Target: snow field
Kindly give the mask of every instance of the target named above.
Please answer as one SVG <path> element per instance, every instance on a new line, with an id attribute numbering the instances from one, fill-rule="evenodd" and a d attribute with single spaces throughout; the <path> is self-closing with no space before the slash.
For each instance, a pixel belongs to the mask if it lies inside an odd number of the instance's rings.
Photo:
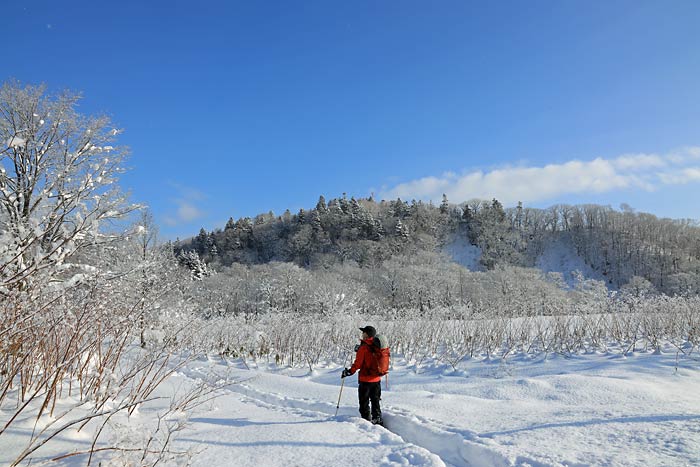
<path id="1" fill-rule="evenodd" d="M 469 362 L 464 371 L 452 372 L 443 368 L 424 368 L 417 373 L 408 367 L 399 367 L 392 372 L 390 389 L 383 388 L 383 408 L 387 429 L 412 450 L 422 448 L 448 466 L 529 466 L 533 467 L 594 465 L 609 466 L 674 466 L 697 465 L 700 461 L 700 396 L 691 388 L 700 381 L 699 365 L 688 358 L 676 372 L 674 356 L 641 354 L 630 358 L 608 355 L 594 355 L 572 358 L 520 358 L 510 362 L 496 361 Z M 352 424 L 357 429 L 385 432 L 357 418 L 356 381 L 346 381 L 338 417 L 333 417 L 339 389 L 339 369 L 324 369 L 309 374 L 302 370 L 264 368 L 251 370 L 231 369 L 232 373 L 246 379 L 230 388 L 232 392 L 244 396 L 246 403 L 276 411 Z M 435 465 L 413 452 L 412 464 L 398 461 L 397 453 L 382 456 L 383 465 Z M 392 438 L 382 438 L 381 443 L 389 443 Z M 339 430 L 331 422 L 330 430 Z"/>
<path id="2" fill-rule="evenodd" d="M 141 446 L 169 396 L 182 393 L 202 381 L 214 384 L 229 380 L 232 384 L 217 392 L 218 396 L 186 414 L 172 414 L 169 422 L 181 423 L 170 449 L 189 456 L 175 457 L 162 465 L 223 466 L 334 466 L 561 467 L 603 466 L 607 467 L 700 466 L 700 361 L 688 357 L 677 361 L 674 353 L 639 353 L 626 358 L 616 354 L 592 354 L 567 358 L 519 355 L 507 360 L 466 360 L 456 372 L 449 366 L 428 363 L 419 367 L 396 362 L 387 388 L 382 382 L 385 429 L 361 420 L 357 411 L 357 378 L 346 378 L 337 417 L 336 408 L 341 383 L 339 366 L 330 366 L 310 372 L 302 368 L 286 368 L 210 358 L 197 359 L 178 371 L 156 390 L 159 400 L 143 405 L 133 417 L 116 419 L 103 439 L 106 444 L 127 440 Z M 72 429 L 33 457 L 32 465 L 40 465 L 55 455 L 88 448 L 92 438 Z M 0 465 L 8 465 L 6 457 L 34 427 L 27 419 L 8 436 L 0 437 Z M 126 455 L 109 460 L 107 454 L 96 457 L 106 465 L 139 465 L 135 459 Z M 69 467 L 85 465 L 86 456 L 77 456 L 45 464 Z"/>
<path id="3" fill-rule="evenodd" d="M 223 465 L 308 466 L 348 465 L 357 466 L 446 466 L 440 457 L 421 447 L 408 443 L 392 432 L 372 425 L 358 417 L 356 409 L 344 404 L 356 404 L 356 388 L 345 386 L 343 394 L 343 407 L 335 417 L 339 386 L 311 383 L 308 378 L 255 371 L 242 370 L 229 373 L 229 375 L 244 376 L 242 381 L 229 387 L 226 394 L 217 399 L 211 417 L 193 417 L 190 421 L 196 436 L 179 438 L 175 446 L 192 447 L 189 443 L 199 442 L 210 447 L 196 458 L 192 465 L 211 466 L 213 461 Z M 207 372 L 207 366 L 186 372 L 193 377 Z M 235 442 L 211 441 L 211 439 L 248 439 L 248 442 Z M 230 447 L 232 452 L 218 453 L 222 447 Z"/>

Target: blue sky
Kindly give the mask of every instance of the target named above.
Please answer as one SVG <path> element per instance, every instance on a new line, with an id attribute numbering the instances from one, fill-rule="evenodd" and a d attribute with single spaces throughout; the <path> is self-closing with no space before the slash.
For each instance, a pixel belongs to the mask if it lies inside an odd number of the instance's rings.
<path id="1" fill-rule="evenodd" d="M 119 142 L 131 147 L 130 171 L 121 181 L 137 201 L 150 205 L 164 238 L 187 237 L 204 228 L 222 227 L 228 218 L 313 207 L 319 194 L 414 198 L 439 200 L 444 191 L 453 203 L 475 197 L 500 198 L 509 206 L 521 199 L 525 205 L 543 207 L 558 203 L 629 204 L 636 209 L 670 217 L 699 219 L 700 153 L 700 1 L 531 1 L 527 2 L 413 1 L 215 1 L 29 2 L 9 0 L 3 8 L 1 81 L 14 78 L 26 83 L 46 83 L 52 91 L 69 88 L 83 93 L 82 113 L 107 113 L 124 132 Z"/>

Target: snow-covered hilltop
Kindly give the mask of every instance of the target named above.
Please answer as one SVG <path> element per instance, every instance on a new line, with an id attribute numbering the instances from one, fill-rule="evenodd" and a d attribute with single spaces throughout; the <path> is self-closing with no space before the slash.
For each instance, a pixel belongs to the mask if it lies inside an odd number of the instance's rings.
<path id="1" fill-rule="evenodd" d="M 327 201 L 321 196 L 315 208 L 276 216 L 272 212 L 251 218 L 230 219 L 224 228 L 208 232 L 203 229 L 192 240 L 175 244 L 175 250 L 184 254 L 197 253 L 205 263 L 222 268 L 238 265 L 264 265 L 273 262 L 290 262 L 308 270 L 327 269 L 340 265 L 356 266 L 365 270 L 380 269 L 389 261 L 399 264 L 410 264 L 418 255 L 426 263 L 435 265 L 431 274 L 440 276 L 442 266 L 427 257 L 442 251 L 455 262 L 472 271 L 492 270 L 498 267 L 536 267 L 546 273 L 559 272 L 570 286 L 575 280 L 571 273 L 578 270 L 584 279 L 603 281 L 609 289 L 618 289 L 630 283 L 648 282 L 648 289 L 668 294 L 697 293 L 700 289 L 700 254 L 696 247 L 700 238 L 700 228 L 688 220 L 659 219 L 649 214 L 632 212 L 628 207 L 620 212 L 605 206 L 587 205 L 575 206 L 559 205 L 544 209 L 518 207 L 505 209 L 497 200 L 462 202 L 456 206 L 446 200 L 438 207 L 418 201 L 360 199 L 343 197 Z M 355 280 L 361 275 L 351 274 Z"/>

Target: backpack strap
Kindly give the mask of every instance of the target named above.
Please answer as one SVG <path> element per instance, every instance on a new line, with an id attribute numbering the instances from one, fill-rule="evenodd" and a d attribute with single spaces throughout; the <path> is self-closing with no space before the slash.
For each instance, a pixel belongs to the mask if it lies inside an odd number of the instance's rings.
<path id="1" fill-rule="evenodd" d="M 374 343 L 371 345 L 367 343 L 364 341 L 362 341 L 360 345 L 360 346 L 364 346 L 368 347 L 369 351 L 373 354 L 379 349 Z"/>

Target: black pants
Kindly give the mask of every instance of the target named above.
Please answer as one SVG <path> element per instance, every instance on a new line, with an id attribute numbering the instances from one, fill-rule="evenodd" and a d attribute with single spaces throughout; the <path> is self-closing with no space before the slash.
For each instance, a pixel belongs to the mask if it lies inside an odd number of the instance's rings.
<path id="1" fill-rule="evenodd" d="M 381 392 L 381 382 L 371 383 L 363 382 L 359 382 L 358 391 L 361 418 L 368 420 L 377 419 L 381 419 L 381 410 L 380 406 Z M 370 416 L 370 400 L 371 402 L 371 419 Z"/>

